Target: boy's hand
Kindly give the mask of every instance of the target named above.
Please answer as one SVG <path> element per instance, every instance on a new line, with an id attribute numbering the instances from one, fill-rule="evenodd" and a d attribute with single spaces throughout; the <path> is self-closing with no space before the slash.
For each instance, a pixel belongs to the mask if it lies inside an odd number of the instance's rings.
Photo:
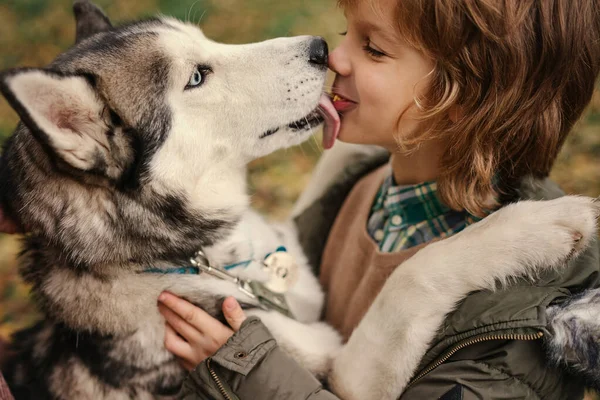
<path id="1" fill-rule="evenodd" d="M 224 315 L 231 327 L 227 327 L 198 307 L 168 292 L 163 292 L 159 297 L 159 310 L 167 321 L 164 341 L 166 349 L 181 359 L 181 364 L 188 370 L 192 370 L 205 359 L 213 355 L 240 327 L 246 317 L 238 302 L 232 297 L 228 297 L 223 304 Z"/>

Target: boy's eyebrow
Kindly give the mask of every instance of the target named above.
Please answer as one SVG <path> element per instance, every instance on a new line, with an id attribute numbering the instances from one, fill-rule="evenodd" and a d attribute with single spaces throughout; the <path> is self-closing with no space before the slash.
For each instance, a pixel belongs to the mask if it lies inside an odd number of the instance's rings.
<path id="1" fill-rule="evenodd" d="M 366 32 L 371 33 L 375 33 L 382 38 L 392 44 L 398 43 L 399 39 L 394 31 L 393 33 L 377 24 L 371 22 L 366 20 L 357 20 L 356 22 L 360 29 Z"/>

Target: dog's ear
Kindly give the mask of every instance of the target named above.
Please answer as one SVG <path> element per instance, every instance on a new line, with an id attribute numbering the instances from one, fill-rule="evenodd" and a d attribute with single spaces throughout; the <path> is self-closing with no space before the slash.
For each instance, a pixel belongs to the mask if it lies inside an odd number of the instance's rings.
<path id="1" fill-rule="evenodd" d="M 109 19 L 100 8 L 88 0 L 74 0 L 73 9 L 76 21 L 76 43 L 77 43 L 97 33 L 109 30 L 112 26 L 112 25 Z"/>
<path id="2" fill-rule="evenodd" d="M 109 128 L 103 117 L 105 106 L 86 77 L 75 75 L 62 75 L 56 72 L 40 69 L 14 69 L 0 75 L 0 89 L 11 105 L 20 116 L 22 121 L 44 144 L 49 146 L 59 157 L 74 167 L 86 171 L 96 170 L 110 159 L 110 145 L 107 134 Z"/>

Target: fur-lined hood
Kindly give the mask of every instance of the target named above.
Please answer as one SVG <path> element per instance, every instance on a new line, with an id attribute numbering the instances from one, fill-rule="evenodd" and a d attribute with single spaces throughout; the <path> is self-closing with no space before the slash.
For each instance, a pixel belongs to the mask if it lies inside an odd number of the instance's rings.
<path id="1" fill-rule="evenodd" d="M 551 334 L 546 341 L 549 359 L 556 365 L 564 366 L 575 374 L 582 374 L 590 387 L 600 391 L 600 289 L 590 289 L 572 297 L 561 305 L 549 307 L 548 312 L 549 330 Z"/>

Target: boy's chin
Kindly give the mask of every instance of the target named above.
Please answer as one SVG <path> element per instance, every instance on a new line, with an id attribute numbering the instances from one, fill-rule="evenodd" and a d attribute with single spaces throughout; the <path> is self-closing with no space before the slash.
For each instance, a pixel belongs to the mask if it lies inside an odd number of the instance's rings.
<path id="1" fill-rule="evenodd" d="M 375 139 L 371 136 L 365 135 L 361 135 L 349 132 L 346 134 L 341 130 L 336 142 L 358 145 L 371 145 L 381 147 L 392 153 L 397 150 L 397 145 L 393 138 L 389 141 L 382 141 L 372 140 Z"/>
<path id="2" fill-rule="evenodd" d="M 360 128 L 355 126 L 348 122 L 348 123 L 342 119 L 342 123 L 337 140 L 344 143 L 355 144 L 366 144 L 365 142 L 366 136 L 360 133 Z"/>
<path id="3" fill-rule="evenodd" d="M 336 140 L 348 144 L 358 144 L 375 145 L 379 144 L 374 142 L 372 137 L 363 133 L 361 130 L 365 128 L 354 127 L 349 124 L 345 125 L 342 121 L 342 127 Z"/>

